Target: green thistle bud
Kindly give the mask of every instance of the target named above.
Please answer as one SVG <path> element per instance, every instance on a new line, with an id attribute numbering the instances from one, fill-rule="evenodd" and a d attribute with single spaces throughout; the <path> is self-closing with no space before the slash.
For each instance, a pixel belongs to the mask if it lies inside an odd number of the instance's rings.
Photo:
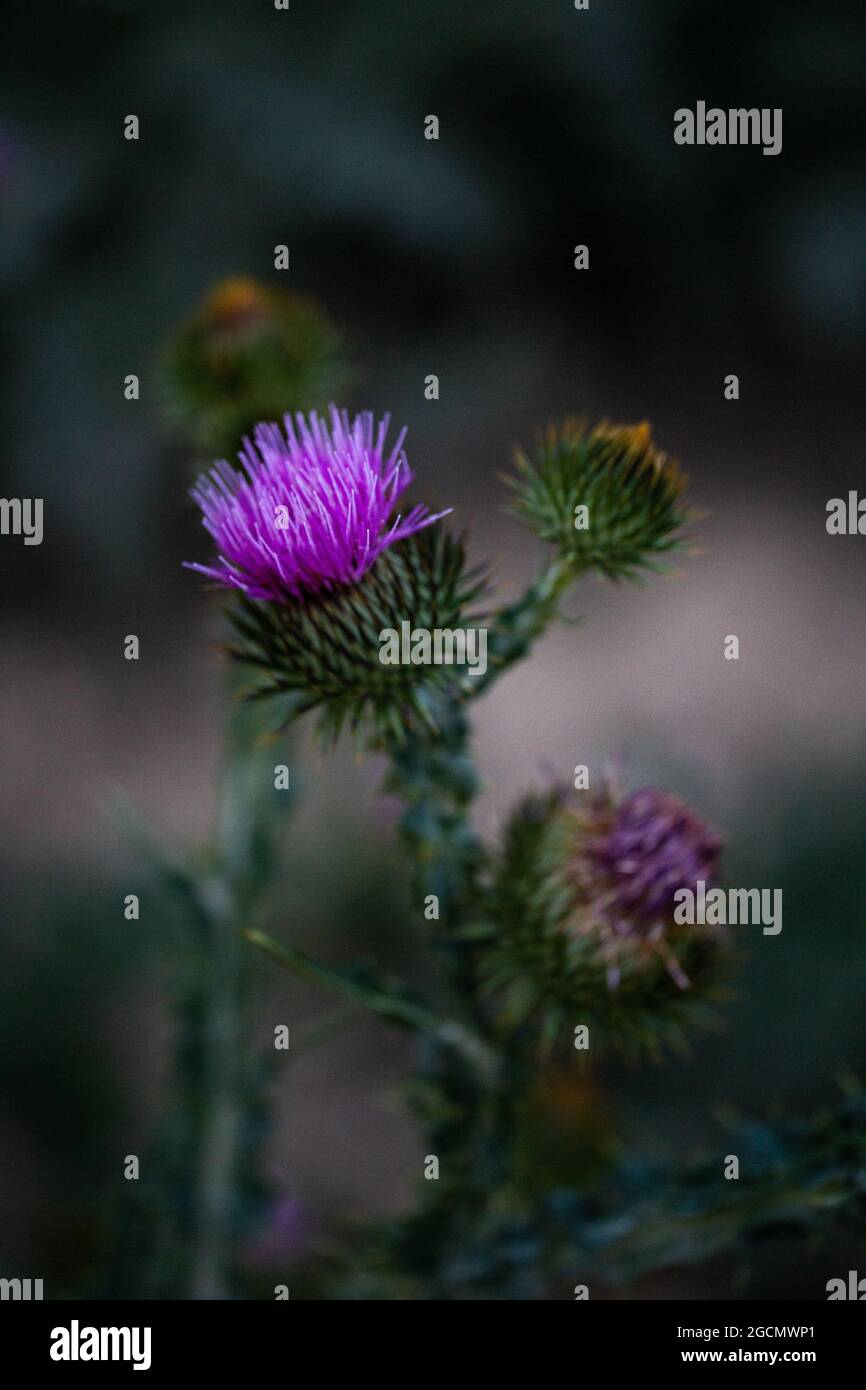
<path id="1" fill-rule="evenodd" d="M 559 791 L 523 802 L 511 818 L 490 891 L 487 926 L 480 958 L 485 991 L 495 996 L 502 1019 L 509 1027 L 537 1018 L 546 1045 L 568 1036 L 576 1025 L 590 1025 L 594 1043 L 611 1039 L 626 1052 L 651 1051 L 679 1042 L 688 1028 L 709 1021 L 706 998 L 717 980 L 722 941 L 717 928 L 675 924 L 674 893 L 715 877 L 722 841 L 685 804 L 669 794 L 647 787 L 619 801 L 607 786 L 584 809 L 576 810 Z"/>
<path id="2" fill-rule="evenodd" d="M 649 425 L 612 426 L 605 423 L 588 433 L 582 424 L 568 422 L 559 427 L 551 427 L 541 438 L 533 460 L 520 451 L 516 457 L 517 476 L 507 480 L 517 494 L 511 510 L 544 540 L 557 547 L 577 571 L 594 568 L 610 579 L 632 578 L 639 569 L 658 569 L 657 557 L 681 544 L 677 534 L 689 516 L 682 502 L 685 480 L 676 463 L 654 447 Z"/>
<path id="3" fill-rule="evenodd" d="M 324 406 L 343 392 L 348 373 L 341 355 L 340 336 L 315 300 L 263 285 L 249 277 L 233 277 L 217 284 L 183 325 L 163 352 L 160 364 L 161 390 L 167 418 L 203 452 L 232 456 L 258 421 L 280 419 L 284 414 Z"/>
<path id="4" fill-rule="evenodd" d="M 368 720 L 376 736 L 401 742 L 409 728 L 438 729 L 443 690 L 460 678 L 460 669 L 448 664 L 383 664 L 383 633 L 402 634 L 405 625 L 428 632 L 474 626 L 464 612 L 484 587 L 478 571 L 466 571 L 463 543 L 438 525 L 421 531 L 383 551 L 357 584 L 267 604 L 244 597 L 228 612 L 240 639 L 229 649 L 233 657 L 261 674 L 249 693 L 252 698 L 287 696 L 287 719 L 317 708 L 321 733 L 335 737 L 347 722 L 353 729 Z"/>

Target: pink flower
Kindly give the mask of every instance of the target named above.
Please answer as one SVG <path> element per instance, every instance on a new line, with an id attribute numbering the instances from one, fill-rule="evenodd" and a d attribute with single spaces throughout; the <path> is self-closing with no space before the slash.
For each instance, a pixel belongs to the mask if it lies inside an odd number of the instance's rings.
<path id="1" fill-rule="evenodd" d="M 314 413 L 284 418 L 285 435 L 277 424 L 259 424 L 239 455 L 243 473 L 222 461 L 199 479 L 191 494 L 203 513 L 203 523 L 219 549 L 216 565 L 188 564 L 226 588 L 239 589 L 252 599 L 276 601 L 357 583 L 387 547 L 429 525 L 447 513 L 432 515 L 421 504 L 390 520 L 396 502 L 413 478 L 402 446 L 406 431 L 402 430 L 389 454 L 384 453 L 389 416 L 376 425 L 371 411 L 357 415 L 351 423 L 348 413 L 330 406 L 330 426 Z"/>

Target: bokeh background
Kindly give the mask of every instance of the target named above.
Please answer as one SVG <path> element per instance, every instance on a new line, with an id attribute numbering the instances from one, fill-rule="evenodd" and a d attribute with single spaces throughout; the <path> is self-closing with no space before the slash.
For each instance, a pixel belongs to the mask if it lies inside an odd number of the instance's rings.
<path id="1" fill-rule="evenodd" d="M 568 603 L 581 625 L 560 628 L 478 708 L 477 751 L 486 786 L 478 823 L 492 836 L 515 795 L 581 763 L 676 789 L 726 832 L 731 882 L 784 889 L 782 936 L 750 935 L 725 1031 L 667 1067 L 629 1074 L 607 1066 L 600 1101 L 632 1153 L 664 1160 L 720 1146 L 719 1107 L 807 1113 L 832 1101 L 839 1073 L 866 1073 L 864 1006 L 864 538 L 826 535 L 825 502 L 863 483 L 866 288 L 862 17 L 854 6 L 665 0 L 595 4 L 579 14 L 569 0 L 304 2 L 278 13 L 266 0 L 78 0 L 48 14 L 17 6 L 4 19 L 0 140 L 1 495 L 45 498 L 45 543 L 0 540 L 2 970 L 0 974 L 0 1274 L 44 1277 L 49 1297 L 103 1288 L 123 1203 L 121 1155 L 144 1150 L 165 1097 L 171 1042 L 171 972 L 164 927 L 147 908 L 147 877 L 105 805 L 120 787 L 162 841 L 180 855 L 209 835 L 225 701 L 215 605 L 181 563 L 208 550 L 187 492 L 195 462 L 161 424 L 153 367 L 160 344 L 215 280 L 239 272 L 318 296 L 346 334 L 362 382 L 351 400 L 406 423 L 421 497 L 453 508 L 478 557 L 494 557 L 501 595 L 514 595 L 537 563 L 537 547 L 504 512 L 500 472 L 540 425 L 566 414 L 651 421 L 658 441 L 682 460 L 703 511 L 698 552 L 643 590 L 587 584 Z M 398 1099 L 409 1053 L 380 1027 L 359 1024 L 289 1063 L 274 1091 L 277 1119 L 266 1161 L 290 1208 L 283 1259 L 299 1263 L 346 1221 L 405 1209 L 419 1173 L 419 1143 Z M 274 930 L 339 962 L 360 953 L 417 976 L 423 925 L 393 841 L 394 808 L 377 793 L 380 768 L 343 747 L 327 758 L 298 742 L 290 758 L 299 795 L 288 830 Z M 784 108 L 783 151 L 675 146 L 673 110 L 696 103 Z M 818 1297 L 851 1252 L 836 1247 L 795 1261 L 776 1246 L 758 1259 L 746 1296 Z M 262 968 L 262 1012 L 301 1028 L 328 1010 L 327 1000 Z M 722 1261 L 698 1273 L 671 1270 L 631 1291 L 640 1297 L 729 1293 L 731 1269 Z M 585 1098 L 556 1095 L 566 1134 Z M 142 892 L 142 922 L 123 921 L 122 897 Z M 291 246 L 291 271 L 273 271 L 274 244 Z M 140 635 L 141 661 L 122 660 L 125 634 Z M 122 396 L 127 372 L 142 375 L 141 401 Z M 572 269 L 574 244 L 589 244 L 590 271 Z M 140 116 L 141 140 L 122 139 L 125 114 Z M 740 636 L 739 663 L 721 657 L 726 634 Z M 726 374 L 739 374 L 740 401 L 723 399 Z M 441 399 L 424 400 L 426 374 L 439 374 Z M 428 113 L 441 121 L 439 142 L 422 138 Z"/>

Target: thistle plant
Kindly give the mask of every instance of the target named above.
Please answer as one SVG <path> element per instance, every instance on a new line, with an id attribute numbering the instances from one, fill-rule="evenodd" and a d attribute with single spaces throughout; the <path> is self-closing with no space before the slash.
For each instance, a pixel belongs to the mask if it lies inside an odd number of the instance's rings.
<path id="1" fill-rule="evenodd" d="M 201 1017 L 217 1021 L 210 1076 L 218 1113 L 205 1112 L 200 1154 L 209 1192 L 189 1197 L 206 1239 L 197 1256 L 199 1272 L 216 1258 L 231 1289 L 235 1248 L 251 1234 L 240 1223 L 239 1183 L 255 1183 L 255 1152 L 242 1150 L 243 1114 L 266 1112 L 253 1062 L 230 1055 L 250 1004 L 242 958 L 252 946 L 289 971 L 413 1037 L 417 1064 L 405 1091 L 439 1180 L 423 1183 L 410 1215 L 357 1233 L 315 1273 L 321 1293 L 345 1297 L 538 1297 L 585 1272 L 611 1282 L 663 1265 L 741 1248 L 778 1219 L 804 1231 L 863 1210 L 861 1094 L 852 1089 L 836 1117 L 776 1133 L 779 1164 L 753 1163 L 742 1184 L 726 1185 L 710 1164 L 664 1174 L 621 1162 L 606 1119 L 589 1123 L 584 1190 L 571 1179 L 524 1177 L 534 1145 L 540 1080 L 549 1074 L 592 1089 L 595 1058 L 613 1050 L 639 1064 L 682 1047 L 717 1017 L 734 951 L 723 929 L 678 922 L 675 895 L 721 878 L 724 842 L 707 820 L 667 788 L 623 789 L 600 775 L 583 791 L 556 785 L 533 789 L 514 807 L 496 843 L 485 843 L 474 828 L 471 808 L 480 788 L 471 750 L 471 704 L 520 661 L 557 618 L 564 595 L 589 573 L 613 583 L 645 578 L 686 547 L 694 515 L 678 465 L 656 447 L 648 424 L 550 427 L 530 452 L 519 451 L 509 482 L 512 512 L 546 547 L 538 576 L 513 603 L 497 605 L 487 569 L 470 566 L 450 510 L 404 499 L 413 480 L 402 430 L 388 443 L 389 421 L 296 399 L 303 372 L 286 384 L 284 411 L 250 422 L 235 447 L 239 468 L 222 458 L 200 477 L 191 492 L 216 553 L 189 565 L 222 594 L 231 635 L 227 647 L 250 712 L 244 740 L 234 739 L 225 823 L 256 826 L 239 863 L 224 859 L 219 936 L 208 935 L 192 1000 Z M 421 991 L 365 963 L 337 967 L 267 929 L 265 905 L 278 847 L 260 786 L 262 731 L 287 730 L 301 717 L 310 717 L 327 745 L 349 728 L 360 749 L 386 758 L 383 790 L 402 800 L 399 835 L 413 887 L 417 931 L 427 933 L 434 965 Z M 420 659 L 381 660 L 387 634 L 447 635 L 442 661 L 419 639 Z M 469 633 L 484 636 L 485 663 L 472 669 L 459 655 Z M 310 352 L 318 386 L 331 369 L 320 336 Z M 214 904 L 195 875 L 184 881 L 187 902 Z M 201 439 L 217 418 L 203 406 Z M 201 398 L 220 399 L 218 377 Z M 236 420 L 259 399 L 253 390 Z"/>
<path id="2" fill-rule="evenodd" d="M 673 892 L 716 871 L 721 841 L 686 805 L 652 788 L 617 802 L 608 788 L 573 806 L 556 788 L 518 807 L 497 850 L 480 843 L 469 814 L 478 785 L 469 750 L 469 703 L 520 658 L 556 615 L 560 596 L 590 569 L 614 580 L 629 577 L 681 543 L 686 517 L 679 471 L 654 445 L 648 427 L 564 427 L 544 435 L 534 459 L 518 455 L 513 509 L 552 549 L 541 578 L 513 605 L 479 614 L 476 604 L 489 599 L 487 576 L 467 567 L 462 541 L 446 527 L 447 512 L 396 508 L 411 477 L 401 434 L 388 452 L 386 423 L 332 409 L 327 423 L 314 413 L 259 425 L 239 453 L 240 472 L 222 461 L 192 489 L 218 556 L 197 569 L 229 594 L 228 613 L 236 634 L 230 653 L 250 675 L 249 696 L 276 700 L 283 723 L 313 710 L 321 732 L 333 737 L 348 722 L 363 746 L 388 757 L 386 788 L 404 800 L 400 837 L 413 868 L 419 903 L 433 903 L 439 976 L 423 1000 L 393 981 L 333 969 L 254 929 L 247 937 L 289 968 L 355 999 L 419 1036 L 420 1065 L 409 1092 L 441 1168 L 436 1194 L 392 1241 L 396 1268 L 420 1223 L 427 1281 L 446 1278 L 440 1263 L 458 1225 L 466 1237 L 506 1188 L 518 1111 L 541 1056 L 568 1048 L 575 1024 L 588 1023 L 604 1042 L 637 1052 L 683 1039 L 718 973 L 724 943 L 672 927 Z M 413 631 L 485 624 L 491 663 L 478 679 L 455 664 L 381 664 L 382 634 L 406 621 Z M 589 540 L 579 527 L 581 507 L 589 520 Z"/>

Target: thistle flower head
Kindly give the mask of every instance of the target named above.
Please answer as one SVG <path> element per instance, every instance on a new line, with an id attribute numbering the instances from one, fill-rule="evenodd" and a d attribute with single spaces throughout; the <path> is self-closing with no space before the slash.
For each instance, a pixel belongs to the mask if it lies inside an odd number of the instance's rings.
<path id="1" fill-rule="evenodd" d="M 167 418 L 200 449 L 211 455 L 232 454 L 260 420 L 277 419 L 289 410 L 321 408 L 347 387 L 349 374 L 339 334 L 320 305 L 311 298 L 264 284 L 248 276 L 234 276 L 216 283 L 177 330 L 161 354 L 159 366 L 160 394 Z"/>
<path id="2" fill-rule="evenodd" d="M 404 429 L 389 450 L 385 449 L 389 416 L 376 423 L 371 412 L 364 412 L 353 419 L 331 406 L 329 425 L 315 413 L 285 417 L 285 433 L 275 424 L 259 424 L 240 452 L 241 473 L 222 460 L 200 478 L 192 492 L 220 554 L 216 565 L 189 565 L 227 588 L 242 591 L 249 599 L 277 601 L 314 594 L 358 582 L 386 548 L 440 519 L 420 504 L 390 520 L 395 504 L 413 478 L 403 449 Z"/>
<path id="3" fill-rule="evenodd" d="M 443 713 L 443 692 L 455 679 L 451 666 L 387 664 L 381 660 L 383 635 L 403 627 L 450 631 L 467 623 L 466 609 L 482 591 L 483 577 L 466 567 L 463 543 L 432 524 L 447 513 L 430 514 L 422 505 L 392 517 L 395 505 L 412 478 L 403 448 L 404 430 L 390 448 L 386 448 L 387 417 L 377 424 L 369 412 L 353 419 L 331 406 L 330 424 L 314 414 L 285 419 L 285 434 L 275 424 L 260 424 L 240 456 L 242 473 L 220 462 L 192 490 L 219 553 L 216 564 L 190 566 L 238 595 L 228 614 L 238 636 L 229 653 L 256 674 L 250 697 L 281 697 L 283 723 L 308 710 L 318 709 L 320 731 L 335 737 L 346 723 L 357 730 L 369 715 L 377 737 L 401 740 L 414 725 L 437 730 Z"/>
<path id="4" fill-rule="evenodd" d="M 492 887 L 488 909 L 487 945 L 481 953 L 481 970 L 488 992 L 499 997 L 503 1017 L 512 1024 L 537 1016 L 548 1041 L 560 1034 L 567 1020 L 594 1022 L 604 1034 L 609 1032 L 624 1049 L 657 1051 L 663 1042 L 677 1043 L 690 1025 L 707 1021 L 704 999 L 716 983 L 722 940 L 714 928 L 678 924 L 674 918 L 676 892 L 717 878 L 722 843 L 720 837 L 677 796 L 647 787 L 621 799 L 605 784 L 585 808 L 576 809 L 560 790 L 522 803 L 510 819 Z"/>
<path id="5" fill-rule="evenodd" d="M 617 426 L 604 423 L 589 432 L 581 423 L 567 422 L 544 433 L 532 458 L 519 451 L 516 461 L 517 473 L 509 482 L 516 495 L 511 510 L 544 540 L 558 548 L 579 570 L 593 568 L 610 579 L 634 577 L 638 571 L 657 569 L 659 556 L 679 546 L 678 532 L 689 516 L 682 502 L 685 480 L 676 463 L 654 445 L 649 425 Z"/>
<path id="6" fill-rule="evenodd" d="M 586 812 L 574 814 L 578 833 L 572 871 L 579 890 L 596 925 L 614 937 L 637 935 L 646 938 L 672 915 L 677 889 L 694 888 L 698 881 L 712 882 L 717 874 L 722 842 L 719 836 L 680 798 L 649 786 L 634 792 L 617 804 L 606 793 Z"/>
<path id="7" fill-rule="evenodd" d="M 326 738 L 335 737 L 344 726 L 369 728 L 377 738 L 400 744 L 411 730 L 437 731 L 449 708 L 445 693 L 454 680 L 454 667 L 447 665 L 390 665 L 380 661 L 383 632 L 399 630 L 403 622 L 428 631 L 457 628 L 473 621 L 468 610 L 484 589 L 484 574 L 467 567 L 462 541 L 440 526 L 425 528 L 384 549 L 360 583 L 276 603 L 256 602 L 242 595 L 228 612 L 238 637 L 229 650 L 235 659 L 256 674 L 247 694 L 252 698 L 279 698 L 284 724 L 305 711 L 318 710 L 320 731 Z"/>

